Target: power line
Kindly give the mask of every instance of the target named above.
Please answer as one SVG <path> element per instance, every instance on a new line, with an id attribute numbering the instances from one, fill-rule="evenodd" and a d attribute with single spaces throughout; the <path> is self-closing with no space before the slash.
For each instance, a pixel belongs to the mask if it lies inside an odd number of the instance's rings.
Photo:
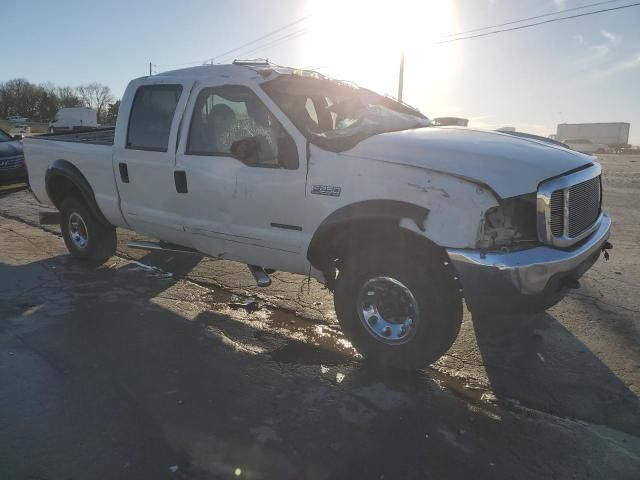
<path id="1" fill-rule="evenodd" d="M 639 3 L 635 3 L 611 8 L 598 10 L 590 12 L 563 17 L 551 19 L 539 22 L 513 27 L 472 35 L 436 42 L 436 44 L 443 44 L 492 35 L 512 31 L 524 29 L 546 24 L 567 20 L 613 11 L 639 6 L 640 6 L 640 1 Z"/>
<path id="2" fill-rule="evenodd" d="M 436 44 L 444 44 L 518 30 L 529 28 L 545 24 L 553 23 L 613 11 L 639 6 L 640 2 L 631 4 L 562 17 L 554 18 L 538 22 L 507 28 L 449 39 L 436 42 Z M 485 30 L 550 16 L 600 5 L 614 3 L 623 0 L 608 0 L 563 10 L 557 12 L 534 16 L 486 27 L 446 35 L 442 38 L 463 35 L 467 33 L 479 32 Z M 293 21 L 279 28 L 224 53 L 215 56 L 210 59 L 211 62 L 222 57 L 263 40 L 283 31 L 292 26 L 300 23 L 310 18 L 313 14 L 308 14 Z M 306 34 L 311 29 L 307 26 L 270 41 L 242 54 L 248 55 L 294 39 Z M 154 65 L 154 67 L 168 67 L 181 66 L 206 62 L 201 60 L 178 64 L 164 65 Z"/>
<path id="3" fill-rule="evenodd" d="M 290 34 L 284 36 L 262 45 L 248 52 L 243 54 L 246 55 L 266 49 L 278 44 L 297 38 L 304 35 L 312 29 L 309 27 L 305 27 L 305 28 L 295 31 Z"/>
<path id="4" fill-rule="evenodd" d="M 464 40 L 487 36 L 495 34 L 518 30 L 546 24 L 588 16 L 607 12 L 620 10 L 633 7 L 640 6 L 640 2 L 630 4 L 579 14 L 564 17 L 556 18 L 524 25 L 499 30 L 495 30 L 479 34 L 466 36 L 453 39 L 445 40 L 435 43 L 438 44 L 444 44 Z M 317 69 L 325 68 L 331 65 L 326 65 Z"/>
<path id="5" fill-rule="evenodd" d="M 498 24 L 464 31 L 445 35 L 443 37 L 449 37 L 463 35 L 477 32 L 489 29 L 520 23 L 527 21 L 561 14 L 572 11 L 584 9 L 606 4 L 616 3 L 624 0 L 606 0 L 608 1 L 603 1 L 581 6 L 565 9 L 554 12 L 539 15 Z"/>
<path id="6" fill-rule="evenodd" d="M 215 60 L 228 55 L 248 46 L 249 46 L 285 30 L 310 18 L 314 14 L 308 14 L 289 23 L 252 40 L 238 47 L 204 60 L 199 60 L 174 64 L 170 64 L 154 65 L 157 67 L 175 67 L 196 64 L 201 64 L 208 61 L 212 62 Z"/>
<path id="7" fill-rule="evenodd" d="M 555 15 L 560 15 L 567 12 L 590 8 L 601 5 L 619 2 L 624 0 L 607 0 L 586 5 L 570 8 L 555 12 L 520 19 L 495 25 L 465 31 L 446 35 L 442 38 L 462 35 L 466 34 L 523 22 Z M 297 38 L 305 34 L 309 31 L 310 27 L 305 27 L 275 39 L 249 51 L 242 53 L 242 55 L 250 55 L 256 52 L 263 51 L 274 46 Z M 474 38 L 477 36 L 485 36 L 489 34 L 498 33 L 525 28 L 545 23 L 549 23 L 561 20 L 575 18 L 582 16 L 614 10 L 628 7 L 626 6 L 596 11 L 567 17 L 563 17 L 518 27 L 496 31 L 488 32 L 479 35 L 469 36 L 468 38 Z M 447 43 L 459 40 L 466 39 L 467 37 L 464 38 L 445 40 L 436 43 Z M 261 39 L 257 39 L 248 43 L 250 45 L 259 41 Z M 232 52 L 239 50 L 244 47 L 239 47 L 229 52 Z M 224 57 L 224 54 L 217 57 L 216 58 Z"/>
<path id="8" fill-rule="evenodd" d="M 501 33 L 528 28 L 544 24 L 573 19 L 586 16 L 618 10 L 640 5 L 640 3 L 626 5 L 604 9 L 563 17 L 555 18 L 539 22 L 503 29 L 451 39 L 445 39 L 448 37 L 461 35 L 465 34 L 523 22 L 539 18 L 562 14 L 567 12 L 623 1 L 621 0 L 609 0 L 607 1 L 597 2 L 587 5 L 566 9 L 556 12 L 535 16 L 525 18 L 491 26 L 445 35 L 443 40 L 435 43 L 440 44 L 451 43 L 457 41 L 481 37 Z M 248 55 L 297 38 L 307 33 L 310 27 L 305 27 L 266 43 L 242 54 Z"/>
<path id="9" fill-rule="evenodd" d="M 313 14 L 308 14 L 286 25 L 255 39 L 248 42 L 240 46 L 218 55 L 210 59 L 212 62 L 215 60 L 228 55 L 228 54 L 233 53 L 246 47 L 256 43 L 273 35 L 281 32 L 292 26 L 302 22 L 310 18 Z"/>
<path id="10" fill-rule="evenodd" d="M 255 52 L 262 51 L 266 49 L 276 45 L 299 37 L 304 35 L 312 29 L 309 27 L 305 27 L 298 30 L 262 45 L 252 50 L 243 53 L 242 55 L 249 55 Z"/>

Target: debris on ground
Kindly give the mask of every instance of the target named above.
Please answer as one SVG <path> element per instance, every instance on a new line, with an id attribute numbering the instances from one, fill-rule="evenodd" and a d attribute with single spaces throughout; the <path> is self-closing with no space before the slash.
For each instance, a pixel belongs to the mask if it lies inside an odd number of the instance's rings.
<path id="1" fill-rule="evenodd" d="M 263 308 L 263 304 L 256 299 L 252 297 L 241 298 L 240 296 L 233 295 L 230 302 L 228 304 L 231 308 L 236 310 L 243 309 L 250 313 L 254 312 Z"/>
<path id="2" fill-rule="evenodd" d="M 485 402 L 494 403 L 498 400 L 495 394 L 488 392 L 484 392 L 486 393 L 482 393 L 481 397 L 481 401 Z"/>

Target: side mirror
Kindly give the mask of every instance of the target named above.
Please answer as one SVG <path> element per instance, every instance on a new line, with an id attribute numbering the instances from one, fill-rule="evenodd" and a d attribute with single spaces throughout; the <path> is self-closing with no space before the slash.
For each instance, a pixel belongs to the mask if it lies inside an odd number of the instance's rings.
<path id="1" fill-rule="evenodd" d="M 259 142 L 256 137 L 250 137 L 242 139 L 233 142 L 230 148 L 231 154 L 236 158 L 246 163 L 255 163 L 258 161 L 258 157 L 261 147 Z"/>
<path id="2" fill-rule="evenodd" d="M 20 141 L 22 141 L 24 137 L 20 134 L 15 134 L 17 135 L 13 135 L 13 140 Z"/>

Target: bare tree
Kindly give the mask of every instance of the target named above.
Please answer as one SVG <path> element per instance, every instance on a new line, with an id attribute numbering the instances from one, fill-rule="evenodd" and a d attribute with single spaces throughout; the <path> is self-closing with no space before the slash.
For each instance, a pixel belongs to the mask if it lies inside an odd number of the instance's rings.
<path id="1" fill-rule="evenodd" d="M 26 80 L 18 78 L 3 83 L 0 87 L 0 114 L 4 118 L 11 116 L 21 115 L 29 118 L 38 117 L 37 87 Z"/>
<path id="2" fill-rule="evenodd" d="M 115 125 L 121 102 L 122 101 L 118 100 L 116 102 L 108 105 L 106 113 L 102 123 L 109 125 Z"/>
<path id="3" fill-rule="evenodd" d="M 46 121 L 52 119 L 55 115 L 59 107 L 59 103 L 56 91 L 56 87 L 50 82 L 43 83 L 35 87 L 34 95 L 31 100 L 35 110 L 36 114 L 31 117 L 34 119 Z"/>
<path id="4" fill-rule="evenodd" d="M 56 86 L 50 82 L 35 85 L 25 79 L 17 78 L 0 83 L 0 118 L 6 118 L 12 116 L 23 116 L 35 121 L 47 122 L 53 119 L 56 113 L 60 108 L 81 106 L 85 105 L 94 108 L 97 112 L 100 123 L 113 123 L 120 103 L 115 101 L 108 87 L 95 83 L 75 88 L 67 86 Z"/>
<path id="5" fill-rule="evenodd" d="M 63 87 L 57 87 L 55 91 L 58 101 L 58 108 L 78 107 L 83 105 L 83 101 L 72 87 L 65 86 Z"/>
<path id="6" fill-rule="evenodd" d="M 97 113 L 98 122 L 102 123 L 107 112 L 106 111 L 108 105 L 114 102 L 114 98 L 109 87 L 95 82 L 90 84 L 78 86 L 76 90 L 84 105 L 91 108 L 95 109 Z"/>

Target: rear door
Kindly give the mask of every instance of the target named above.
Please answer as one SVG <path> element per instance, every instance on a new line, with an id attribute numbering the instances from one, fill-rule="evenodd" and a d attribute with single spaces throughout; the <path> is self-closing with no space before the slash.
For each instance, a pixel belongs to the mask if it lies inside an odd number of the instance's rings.
<path id="1" fill-rule="evenodd" d="M 129 111 L 120 112 L 128 121 L 118 123 L 114 148 L 114 173 L 120 196 L 121 208 L 127 222 L 135 231 L 164 240 L 185 245 L 187 241 L 180 218 L 175 209 L 178 194 L 176 190 L 174 173 L 176 144 L 180 122 L 189 94 L 191 83 L 158 78 L 158 82 L 133 85 L 127 90 L 123 104 L 130 106 Z"/>

